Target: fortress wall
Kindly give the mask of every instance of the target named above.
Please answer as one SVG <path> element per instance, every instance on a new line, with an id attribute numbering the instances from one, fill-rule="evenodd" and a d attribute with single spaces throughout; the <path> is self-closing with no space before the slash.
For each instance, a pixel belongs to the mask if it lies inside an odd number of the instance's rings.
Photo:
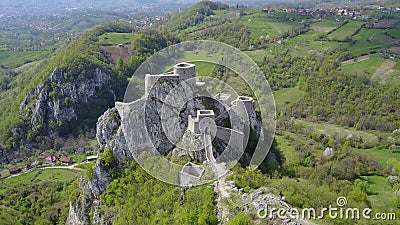
<path id="1" fill-rule="evenodd" d="M 239 96 L 236 100 L 232 102 L 232 105 L 231 109 L 240 116 L 245 119 L 248 118 L 249 122 L 251 122 L 255 120 L 256 118 L 255 107 L 255 103 L 253 98 L 245 96 Z"/>
<path id="2" fill-rule="evenodd" d="M 199 128 L 198 124 L 199 125 L 198 121 L 196 117 L 191 117 L 193 116 L 189 115 L 188 122 L 188 128 L 192 133 L 197 134 L 201 132 L 199 132 Z"/>
<path id="3" fill-rule="evenodd" d="M 181 77 L 182 80 L 186 80 L 191 78 L 195 78 L 196 76 L 196 69 L 194 64 L 184 63 L 179 63 L 174 66 L 174 74 L 175 74 Z"/>
<path id="4" fill-rule="evenodd" d="M 156 75 L 146 74 L 145 79 L 145 93 L 148 94 L 153 86 L 157 83 L 161 83 L 170 80 L 179 79 L 179 76 L 175 74 L 162 74 Z"/>
<path id="5" fill-rule="evenodd" d="M 229 143 L 231 148 L 241 150 L 239 149 L 243 149 L 243 141 L 244 137 L 243 133 L 242 133 L 238 131 L 223 127 L 217 127 L 217 131 L 216 136 L 227 144 Z M 230 144 L 229 142 L 230 140 Z"/>

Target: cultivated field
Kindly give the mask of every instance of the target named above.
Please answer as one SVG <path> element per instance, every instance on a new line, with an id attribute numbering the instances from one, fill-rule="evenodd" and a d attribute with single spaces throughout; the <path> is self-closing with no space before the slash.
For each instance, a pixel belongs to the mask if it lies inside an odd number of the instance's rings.
<path id="1" fill-rule="evenodd" d="M 330 32 L 340 26 L 342 24 L 339 22 L 334 21 L 336 20 L 324 20 L 326 21 L 322 21 L 314 23 L 311 24 L 311 28 L 316 31 L 327 33 Z"/>
<path id="2" fill-rule="evenodd" d="M 267 37 L 267 36 L 276 38 L 283 34 L 284 32 L 288 31 L 297 26 L 300 26 L 296 23 L 282 22 L 277 22 L 272 19 L 267 17 L 267 15 L 260 13 L 256 13 L 254 14 L 240 17 L 240 21 L 245 25 L 251 29 L 252 36 L 255 38 L 259 38 L 262 36 Z"/>
<path id="3" fill-rule="evenodd" d="M 26 51 L 22 52 L 4 51 L 0 51 L 0 65 L 3 65 L 9 67 L 16 67 L 32 62 L 42 59 L 46 57 L 51 53 L 47 51 Z"/>
<path id="4" fill-rule="evenodd" d="M 358 34 L 353 37 L 354 40 L 356 40 L 356 44 L 353 44 L 350 48 L 350 49 L 356 57 L 357 56 L 368 54 L 376 52 L 379 52 L 379 50 L 389 47 L 392 44 L 394 44 L 399 41 L 397 41 L 384 34 L 385 32 L 384 30 L 380 29 L 371 29 L 363 28 Z"/>
<path id="5" fill-rule="evenodd" d="M 350 37 L 353 36 L 356 31 L 361 28 L 361 26 L 365 23 L 358 21 L 349 21 L 349 22 L 339 28 L 333 32 L 328 35 L 329 39 L 334 40 L 338 40 L 342 41 L 346 39 L 346 37 Z"/>

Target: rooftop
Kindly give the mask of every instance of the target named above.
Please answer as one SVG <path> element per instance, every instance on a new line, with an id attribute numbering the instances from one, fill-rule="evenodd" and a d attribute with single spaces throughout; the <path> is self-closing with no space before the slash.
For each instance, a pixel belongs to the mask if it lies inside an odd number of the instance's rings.
<path id="1" fill-rule="evenodd" d="M 199 178 L 201 177 L 204 171 L 204 168 L 201 167 L 194 164 L 190 162 L 186 163 L 183 168 L 181 173 L 185 173 L 185 174 Z"/>
<path id="2" fill-rule="evenodd" d="M 230 96 L 232 95 L 228 94 L 221 93 L 217 94 L 214 98 L 215 98 L 219 100 L 227 100 L 232 97 Z"/>
<path id="3" fill-rule="evenodd" d="M 180 63 L 178 64 L 177 64 L 173 67 L 178 68 L 188 68 L 196 66 L 194 64 L 184 63 Z"/>
<path id="4" fill-rule="evenodd" d="M 203 115 L 214 116 L 214 111 L 212 110 L 198 110 L 197 113 L 197 115 Z"/>

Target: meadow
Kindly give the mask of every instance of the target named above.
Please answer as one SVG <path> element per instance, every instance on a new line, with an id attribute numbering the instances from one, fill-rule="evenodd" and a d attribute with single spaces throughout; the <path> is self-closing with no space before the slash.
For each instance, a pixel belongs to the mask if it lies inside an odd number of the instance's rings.
<path id="1" fill-rule="evenodd" d="M 283 34 L 283 33 L 292 29 L 299 26 L 297 23 L 279 22 L 277 22 L 273 19 L 268 17 L 268 15 L 261 13 L 254 13 L 254 14 L 242 16 L 241 15 L 240 20 L 243 24 L 251 29 L 251 33 L 254 38 L 259 38 L 262 36 L 267 37 L 276 38 Z"/>
<path id="2" fill-rule="evenodd" d="M 348 37 L 352 37 L 358 29 L 360 29 L 364 22 L 358 21 L 349 21 L 349 22 L 340 27 L 339 28 L 328 35 L 328 38 L 332 40 L 337 40 L 342 41 L 346 39 Z"/>
<path id="3" fill-rule="evenodd" d="M 353 73 L 363 73 L 370 77 L 374 74 L 376 70 L 380 67 L 385 60 L 383 59 L 382 58 L 380 54 L 373 54 L 368 56 L 368 59 L 362 61 L 356 62 L 358 61 L 354 61 L 354 63 L 350 63 L 345 65 L 342 65 L 341 68 L 344 72 Z"/>
<path id="4" fill-rule="evenodd" d="M 7 67 L 11 67 L 13 68 L 32 62 L 43 59 L 44 58 L 49 56 L 51 52 L 47 51 L 26 51 L 22 52 L 4 51 L 0 51 L 0 65 L 3 65 Z"/>
<path id="5" fill-rule="evenodd" d="M 385 31 L 381 29 L 374 29 L 362 28 L 359 33 L 354 36 L 353 39 L 356 40 L 356 43 L 351 45 L 351 47 L 349 48 L 352 52 L 354 56 L 366 55 L 367 54 L 378 52 L 383 49 L 390 46 L 391 44 L 394 40 L 388 36 L 384 34 Z"/>
<path id="6" fill-rule="evenodd" d="M 377 135 L 370 132 L 357 130 L 353 128 L 348 128 L 333 124 L 325 123 L 320 123 L 312 122 L 301 120 L 296 120 L 295 125 L 302 127 L 304 127 L 307 131 L 311 132 L 315 132 L 315 133 L 328 135 L 337 139 L 343 138 L 347 138 L 347 136 L 351 134 L 355 138 L 361 138 L 367 146 L 368 145 L 372 145 L 378 142 L 379 139 Z"/>
<path id="7" fill-rule="evenodd" d="M 400 27 L 400 26 L 398 27 L 386 30 L 385 29 L 385 33 L 396 38 L 396 39 L 400 39 L 400 30 L 399 32 Z"/>
<path id="8" fill-rule="evenodd" d="M 285 111 L 289 110 L 292 105 L 302 99 L 304 95 L 304 92 L 300 91 L 298 86 L 291 88 L 286 88 L 275 91 L 273 93 L 275 101 L 277 112 L 281 111 Z"/>
<path id="9" fill-rule="evenodd" d="M 102 45 L 111 45 L 126 44 L 131 42 L 135 35 L 134 33 L 104 33 L 98 37 L 99 39 L 99 43 Z"/>
<path id="10" fill-rule="evenodd" d="M 325 32 L 323 33 L 328 33 L 332 31 L 340 26 L 341 26 L 341 22 L 337 22 L 334 20 L 326 20 L 322 21 L 319 21 L 311 24 L 311 28 L 316 31 Z"/>
<path id="11" fill-rule="evenodd" d="M 25 184 L 33 182 L 35 183 L 39 182 L 51 181 L 70 182 L 76 178 L 76 177 L 82 173 L 81 171 L 70 170 L 66 169 L 44 169 L 42 170 L 36 170 L 25 173 L 18 176 L 7 179 L 2 180 L 0 184 L 0 186 L 4 185 L 8 186 L 10 185 Z"/>
<path id="12" fill-rule="evenodd" d="M 395 197 L 396 199 L 396 195 L 387 181 L 385 177 L 375 175 L 373 176 L 365 176 L 361 177 L 367 182 L 367 190 L 368 194 L 367 198 L 369 202 L 373 205 L 374 209 L 376 212 L 380 211 L 383 213 L 387 213 L 389 209 L 394 211 L 391 212 L 395 212 L 398 214 L 400 211 L 399 209 L 393 208 L 394 202 Z"/>
<path id="13" fill-rule="evenodd" d="M 368 155 L 377 160 L 377 161 L 380 165 L 384 167 L 387 166 L 387 162 L 392 158 L 400 158 L 400 153 L 398 152 L 393 152 L 388 149 L 384 148 L 380 148 L 374 147 L 375 148 L 365 149 L 359 149 L 355 148 L 353 149 L 355 152 Z"/>

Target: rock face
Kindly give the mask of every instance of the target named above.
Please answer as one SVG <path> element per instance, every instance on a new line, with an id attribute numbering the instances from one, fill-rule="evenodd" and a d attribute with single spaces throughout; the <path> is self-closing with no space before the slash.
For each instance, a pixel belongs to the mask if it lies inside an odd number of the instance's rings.
<path id="1" fill-rule="evenodd" d="M 40 85 L 28 92 L 24 100 L 20 105 L 20 109 L 27 117 L 31 118 L 29 125 L 32 130 L 41 132 L 45 134 L 52 134 L 62 132 L 62 128 L 74 125 L 80 121 L 90 116 L 90 105 L 94 105 L 98 111 L 102 111 L 112 106 L 116 98 L 111 86 L 112 76 L 104 70 L 99 68 L 94 69 L 92 73 L 83 75 L 83 78 L 74 79 L 66 78 L 64 71 L 58 68 L 56 68 L 45 83 Z"/>
<path id="2" fill-rule="evenodd" d="M 224 125 L 228 117 L 224 109 L 214 107 L 214 103 L 207 99 L 199 97 L 193 97 L 195 93 L 205 91 L 201 89 L 185 88 L 180 77 L 175 75 L 173 79 L 168 75 L 162 76 L 157 82 L 151 82 L 155 85 L 150 91 L 146 88 L 148 95 L 136 101 L 129 103 L 116 103 L 116 108 L 109 109 L 98 119 L 96 135 L 100 148 L 111 150 L 115 164 L 112 169 L 122 169 L 123 162 L 127 160 L 133 160 L 140 155 L 142 151 L 158 151 L 152 155 L 171 153 L 176 156 L 188 156 L 201 162 L 206 160 L 205 150 L 203 153 L 195 150 L 205 149 L 201 134 L 188 133 L 188 128 L 189 115 L 194 117 L 199 110 L 206 111 L 203 109 L 215 110 L 215 118 L 222 117 L 216 124 Z M 93 177 L 89 180 L 81 179 L 80 196 L 76 202 L 71 204 L 67 224 L 107 224 L 112 223 L 101 217 L 103 216 L 97 211 L 100 203 L 100 196 L 104 191 L 109 183 L 113 180 L 109 168 L 104 167 L 99 159 L 93 169 Z M 255 113 L 253 99 L 248 97 L 241 103 L 243 96 L 238 98 L 237 103 L 231 107 L 236 118 L 251 110 L 249 117 L 250 128 L 256 129 L 261 125 Z M 217 132 L 216 139 L 219 133 L 230 134 L 234 131 L 229 130 Z M 174 91 L 178 93 L 175 98 L 169 99 L 168 96 Z M 60 74 L 54 73 L 55 80 L 59 79 Z M 217 153 L 216 149 L 211 149 L 213 154 Z M 91 217 L 89 211 L 94 212 Z"/>
<path id="3" fill-rule="evenodd" d="M 80 184 L 80 195 L 75 203 L 70 203 L 70 208 L 69 215 L 66 224 L 69 225 L 107 224 L 98 213 L 97 210 L 100 203 L 100 196 L 104 191 L 109 183 L 113 180 L 107 168 L 103 167 L 99 159 L 93 169 L 93 176 L 89 181 L 81 177 Z M 117 164 L 123 160 L 124 156 L 127 156 L 127 150 L 122 130 L 120 126 L 121 122 L 120 116 L 115 108 L 107 110 L 98 120 L 97 125 L 96 135 L 100 148 L 104 149 L 108 148 L 112 149 L 113 154 Z M 90 218 L 90 211 L 94 211 L 93 218 Z"/>

